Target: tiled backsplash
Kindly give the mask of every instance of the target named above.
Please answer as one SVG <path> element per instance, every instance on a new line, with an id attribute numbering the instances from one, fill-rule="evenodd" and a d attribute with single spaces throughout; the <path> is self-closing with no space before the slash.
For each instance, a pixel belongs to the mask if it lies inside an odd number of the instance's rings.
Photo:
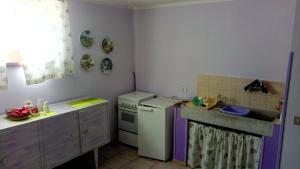
<path id="1" fill-rule="evenodd" d="M 244 87 L 256 79 L 246 79 L 233 77 L 229 77 L 214 75 L 202 74 L 198 76 L 197 92 L 198 96 L 208 96 L 212 97 L 216 96 L 221 95 L 226 104 L 238 105 L 247 107 L 268 110 L 273 111 L 277 111 L 276 107 L 282 97 L 283 99 L 285 86 L 283 82 L 267 81 L 262 81 L 267 84 L 269 93 L 267 94 L 263 93 L 259 91 L 250 92 L 248 91 L 244 91 Z"/>

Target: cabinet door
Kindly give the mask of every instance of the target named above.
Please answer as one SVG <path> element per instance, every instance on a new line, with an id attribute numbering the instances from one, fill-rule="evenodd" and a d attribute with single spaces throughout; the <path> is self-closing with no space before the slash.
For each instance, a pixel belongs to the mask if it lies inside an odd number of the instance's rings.
<path id="1" fill-rule="evenodd" d="M 166 160 L 166 133 L 166 110 L 164 109 L 152 108 L 141 106 L 139 106 L 138 115 L 138 153 L 139 155 L 148 157 L 161 160 Z"/>
<path id="2" fill-rule="evenodd" d="M 97 106 L 90 108 L 88 108 L 84 110 L 79 112 L 81 139 L 81 145 L 82 151 L 83 153 L 91 150 L 97 147 L 99 147 L 107 143 L 108 141 L 108 106 L 106 103 L 105 105 Z"/>
<path id="3" fill-rule="evenodd" d="M 41 157 L 41 151 L 39 142 L 39 138 L 38 129 L 37 125 L 33 125 L 29 126 L 21 126 L 17 128 L 0 134 L 0 168 L 3 169 L 38 169 L 42 168 Z"/>
<path id="4" fill-rule="evenodd" d="M 52 168 L 65 162 L 75 157 L 80 154 L 79 132 L 78 115 L 77 113 L 67 113 L 69 114 L 58 116 L 48 120 L 46 120 L 41 123 L 42 139 L 42 143 L 44 151 L 44 163 L 46 169 Z"/>

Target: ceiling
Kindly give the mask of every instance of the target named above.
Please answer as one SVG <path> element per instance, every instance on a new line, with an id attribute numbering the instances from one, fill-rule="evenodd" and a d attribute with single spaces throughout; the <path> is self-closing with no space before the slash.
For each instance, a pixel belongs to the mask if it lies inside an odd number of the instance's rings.
<path id="1" fill-rule="evenodd" d="M 152 8 L 159 7 L 172 6 L 183 5 L 199 3 L 207 3 L 216 2 L 229 1 L 233 1 L 231 0 L 81 0 L 83 1 L 87 1 L 102 4 L 120 7 L 130 8 L 135 9 Z"/>

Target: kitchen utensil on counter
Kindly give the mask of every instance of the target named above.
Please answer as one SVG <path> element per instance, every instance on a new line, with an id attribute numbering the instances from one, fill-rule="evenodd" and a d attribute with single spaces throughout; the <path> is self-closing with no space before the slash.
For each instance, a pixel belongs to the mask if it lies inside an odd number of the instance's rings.
<path id="1" fill-rule="evenodd" d="M 26 108 L 30 108 L 33 107 L 33 104 L 31 100 L 27 100 L 25 101 L 24 102 L 24 106 L 22 107 Z"/>
<path id="2" fill-rule="evenodd" d="M 257 79 L 255 80 L 246 86 L 244 88 L 245 91 L 251 91 L 249 92 L 256 91 L 260 91 L 266 94 L 268 94 L 268 85 L 264 82 L 260 80 Z"/>
<path id="3" fill-rule="evenodd" d="M 43 112 L 45 113 L 49 113 L 50 112 L 49 103 L 46 101 L 45 100 L 43 107 Z"/>
<path id="4" fill-rule="evenodd" d="M 203 105 L 203 99 L 200 97 L 197 96 L 193 98 L 193 102 L 195 106 L 200 107 L 204 106 Z"/>
<path id="5" fill-rule="evenodd" d="M 43 99 L 38 99 L 37 102 L 37 107 L 39 112 L 43 112 L 43 107 L 44 103 Z"/>
<path id="6" fill-rule="evenodd" d="M 204 109 L 208 109 L 207 110 L 212 108 L 218 104 L 218 100 L 217 97 L 203 97 L 203 105 Z"/>

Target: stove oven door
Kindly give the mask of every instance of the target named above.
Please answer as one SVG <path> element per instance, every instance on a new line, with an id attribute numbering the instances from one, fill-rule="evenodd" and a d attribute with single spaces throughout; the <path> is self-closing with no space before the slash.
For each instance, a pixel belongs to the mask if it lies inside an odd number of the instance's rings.
<path id="1" fill-rule="evenodd" d="M 133 133 L 137 134 L 138 130 L 137 116 L 137 112 L 127 111 L 128 110 L 119 109 L 118 112 L 118 123 L 119 129 Z"/>

